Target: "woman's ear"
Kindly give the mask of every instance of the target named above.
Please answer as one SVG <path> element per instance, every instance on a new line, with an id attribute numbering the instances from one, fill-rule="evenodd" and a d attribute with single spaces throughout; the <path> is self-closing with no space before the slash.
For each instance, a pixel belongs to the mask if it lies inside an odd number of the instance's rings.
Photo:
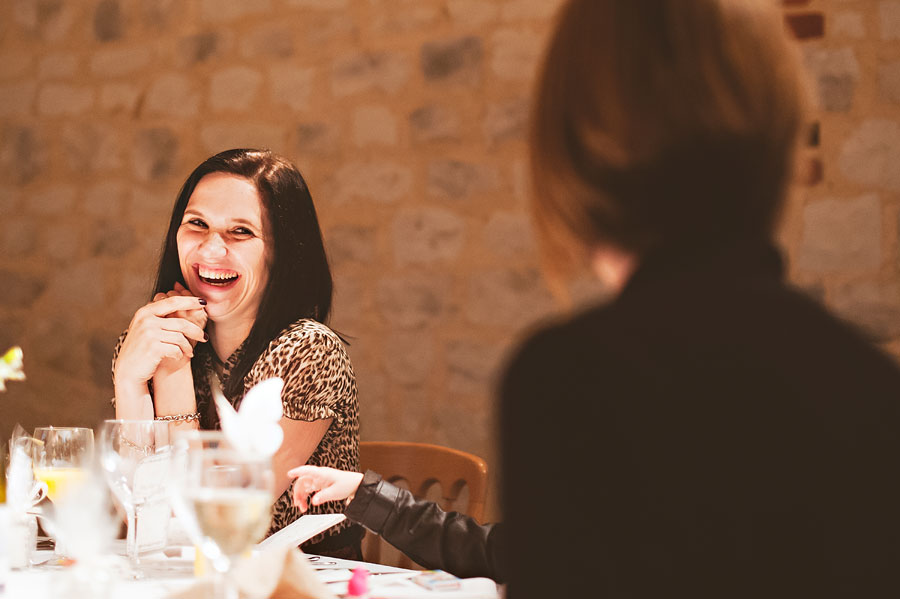
<path id="1" fill-rule="evenodd" d="M 638 265 L 637 255 L 612 245 L 598 245 L 591 250 L 590 259 L 591 269 L 605 287 L 617 295 L 622 291 Z"/>

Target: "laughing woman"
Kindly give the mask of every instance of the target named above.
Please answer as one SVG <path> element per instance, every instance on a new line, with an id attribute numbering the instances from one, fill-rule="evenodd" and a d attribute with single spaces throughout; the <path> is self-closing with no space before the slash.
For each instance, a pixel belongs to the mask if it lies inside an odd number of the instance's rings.
<path id="1" fill-rule="evenodd" d="M 191 173 L 176 199 L 160 262 L 153 301 L 138 309 L 116 349 L 113 366 L 117 419 L 158 418 L 201 429 L 219 429 L 210 380 L 220 384 L 228 401 L 237 407 L 245 392 L 260 381 L 277 376 L 285 381 L 282 397 L 284 442 L 273 459 L 278 494 L 270 534 L 301 516 L 292 505 L 288 469 L 300 463 L 358 470 L 358 404 L 354 373 L 341 339 L 326 326 L 332 299 L 332 279 L 312 199 L 300 172 L 288 161 L 268 151 L 239 149 L 222 152 L 204 161 Z M 307 542 L 302 549 L 311 553 L 359 559 L 362 528 L 349 524 L 335 527 Z M 323 505 L 318 513 L 341 512 L 343 505 Z"/>

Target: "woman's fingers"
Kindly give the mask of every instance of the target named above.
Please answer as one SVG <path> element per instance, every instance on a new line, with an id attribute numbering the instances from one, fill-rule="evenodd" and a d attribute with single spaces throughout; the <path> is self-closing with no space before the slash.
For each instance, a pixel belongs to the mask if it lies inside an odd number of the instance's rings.
<path id="1" fill-rule="evenodd" d="M 205 301 L 194 296 L 178 294 L 174 290 L 166 294 L 159 293 L 154 296 L 154 300 L 137 310 L 130 324 L 117 359 L 114 376 L 116 381 L 145 382 L 151 378 L 163 362 L 170 360 L 181 364 L 193 357 L 193 345 L 207 340 L 204 328 L 206 324 Z M 178 317 L 179 312 L 186 317 Z"/>
<path id="2" fill-rule="evenodd" d="M 202 305 L 200 306 L 195 306 L 189 309 L 176 309 L 164 315 L 168 318 L 179 318 L 184 319 L 194 324 L 201 329 L 205 328 L 207 321 L 207 314 Z M 173 289 L 165 294 L 157 294 L 154 301 L 164 298 L 183 297 L 194 297 L 190 291 L 178 282 L 176 282 Z M 205 341 L 205 338 L 189 337 L 195 341 Z"/>
<path id="3" fill-rule="evenodd" d="M 139 310 L 139 312 L 143 310 L 155 316 L 163 317 L 180 310 L 187 310 L 200 309 L 206 305 L 206 300 L 193 296 L 173 295 L 161 299 L 148 304 Z"/>
<path id="4" fill-rule="evenodd" d="M 179 311 L 175 313 L 177 317 L 183 318 L 193 323 L 201 328 L 205 328 L 208 316 L 205 309 L 199 309 L 184 311 Z"/>
<path id="5" fill-rule="evenodd" d="M 159 324 L 161 330 L 166 331 L 180 333 L 183 337 L 197 341 L 202 342 L 206 340 L 206 335 L 203 328 L 190 320 L 183 318 L 163 318 Z"/>
<path id="6" fill-rule="evenodd" d="M 160 332 L 159 340 L 161 343 L 161 357 L 180 359 L 183 357 L 193 357 L 193 348 L 190 342 L 182 333 L 164 330 Z"/>

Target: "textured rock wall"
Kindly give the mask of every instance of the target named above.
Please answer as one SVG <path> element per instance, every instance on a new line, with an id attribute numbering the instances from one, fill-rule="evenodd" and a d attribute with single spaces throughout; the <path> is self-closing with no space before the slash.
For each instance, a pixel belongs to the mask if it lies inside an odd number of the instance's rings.
<path id="1" fill-rule="evenodd" d="M 845 317 L 859 324 L 870 336 L 895 355 L 900 355 L 900 250 L 897 242 L 900 211 L 900 54 L 900 2 L 893 0 L 869 1 L 864 0 L 800 1 L 786 2 L 788 14 L 795 19 L 795 30 L 803 40 L 806 60 L 819 101 L 819 122 L 807 153 L 813 164 L 808 173 L 812 184 L 791 206 L 783 237 L 789 250 L 792 279 Z"/>
<path id="2" fill-rule="evenodd" d="M 115 338 L 147 297 L 161 238 L 177 188 L 190 170 L 207 155 L 232 146 L 266 146 L 295 160 L 307 178 L 319 211 L 336 276 L 335 328 L 352 339 L 351 352 L 359 380 L 363 438 L 433 441 L 479 453 L 495 464 L 493 387 L 500 363 L 526 326 L 555 309 L 540 276 L 526 206 L 525 130 L 533 73 L 557 0 L 7 0 L 0 4 L 0 350 L 16 342 L 24 347 L 28 383 L 13 383 L 0 401 L 0 438 L 14 424 L 94 425 L 108 414 L 110 352 Z M 808 189 L 790 205 L 783 236 L 793 279 L 900 354 L 900 255 L 897 242 L 900 170 L 893 165 L 900 151 L 900 1 L 846 0 L 789 0 L 784 8 L 804 46 L 822 105 L 806 156 Z M 585 283 L 578 294 L 597 291 Z"/>

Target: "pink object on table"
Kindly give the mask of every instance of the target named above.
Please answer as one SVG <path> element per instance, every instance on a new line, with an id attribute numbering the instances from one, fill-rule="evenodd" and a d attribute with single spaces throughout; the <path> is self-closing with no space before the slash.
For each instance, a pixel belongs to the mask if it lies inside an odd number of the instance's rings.
<path id="1" fill-rule="evenodd" d="M 368 593 L 368 584 L 367 579 L 369 574 L 366 568 L 358 567 L 352 570 L 352 574 L 348 584 L 347 597 L 367 597 Z"/>

